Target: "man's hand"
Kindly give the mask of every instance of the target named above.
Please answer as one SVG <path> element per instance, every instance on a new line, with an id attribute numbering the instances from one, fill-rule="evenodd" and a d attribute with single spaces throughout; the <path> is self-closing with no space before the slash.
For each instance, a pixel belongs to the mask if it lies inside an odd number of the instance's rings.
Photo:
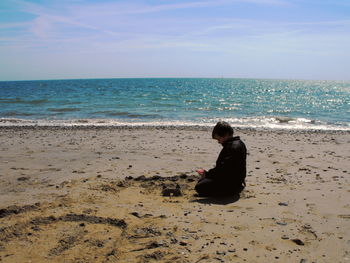
<path id="1" fill-rule="evenodd" d="M 203 179 L 205 177 L 206 171 L 203 169 L 197 169 L 196 171 Z"/>

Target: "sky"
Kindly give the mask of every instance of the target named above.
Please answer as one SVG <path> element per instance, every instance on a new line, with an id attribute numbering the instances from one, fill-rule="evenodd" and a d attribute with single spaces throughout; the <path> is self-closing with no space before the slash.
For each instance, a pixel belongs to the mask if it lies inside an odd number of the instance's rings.
<path id="1" fill-rule="evenodd" d="M 243 78 L 350 80 L 350 0 L 154 0 L 116 0 L 0 0 L 0 80 L 25 80 L 83 78 L 133 78 L 174 77 Z"/>

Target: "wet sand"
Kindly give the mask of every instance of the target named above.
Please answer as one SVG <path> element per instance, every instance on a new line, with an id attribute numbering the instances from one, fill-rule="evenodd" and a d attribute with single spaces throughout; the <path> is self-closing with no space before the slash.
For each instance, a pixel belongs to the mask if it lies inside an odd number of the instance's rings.
<path id="1" fill-rule="evenodd" d="M 195 168 L 212 168 L 222 147 L 211 139 L 211 129 L 201 128 L 90 128 L 0 127 L 0 262 L 272 262 L 350 262 L 350 206 L 349 202 L 350 132 L 236 130 L 246 144 L 249 152 L 247 186 L 239 197 L 219 199 L 196 197 L 193 189 L 197 179 Z"/>

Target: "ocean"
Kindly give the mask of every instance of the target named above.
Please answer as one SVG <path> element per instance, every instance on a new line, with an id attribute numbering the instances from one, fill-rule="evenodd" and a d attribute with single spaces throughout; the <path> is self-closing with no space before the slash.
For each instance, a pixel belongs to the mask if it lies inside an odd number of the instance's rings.
<path id="1" fill-rule="evenodd" d="M 138 126 L 143 125 L 152 126 L 167 125 L 184 126 L 211 126 L 221 119 L 228 122 L 234 127 L 251 128 L 284 129 L 350 130 L 350 82 L 336 81 L 282 80 L 206 78 L 183 79 L 179 78 L 131 79 L 86 79 L 64 80 L 20 81 L 0 81 L 0 126 L 21 125 L 124 125 Z"/>

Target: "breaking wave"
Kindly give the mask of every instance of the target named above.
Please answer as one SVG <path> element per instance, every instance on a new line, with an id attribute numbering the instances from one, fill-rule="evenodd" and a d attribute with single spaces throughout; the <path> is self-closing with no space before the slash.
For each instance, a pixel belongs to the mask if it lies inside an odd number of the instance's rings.
<path id="1" fill-rule="evenodd" d="M 214 126 L 216 122 L 221 120 L 229 122 L 234 128 L 243 128 L 281 130 L 314 130 L 337 131 L 350 131 L 350 124 L 332 124 L 301 118 L 290 118 L 288 119 L 280 117 L 250 117 L 248 118 L 237 118 L 215 119 L 207 119 L 199 121 L 164 120 L 140 121 L 132 121 L 129 119 L 125 120 L 115 119 L 82 119 L 60 120 L 34 120 L 14 118 L 0 118 L 0 126 L 44 126 L 67 127 L 117 127 L 121 127 L 125 126 L 132 127 L 189 127 L 193 126 L 206 127 L 210 127 Z"/>

